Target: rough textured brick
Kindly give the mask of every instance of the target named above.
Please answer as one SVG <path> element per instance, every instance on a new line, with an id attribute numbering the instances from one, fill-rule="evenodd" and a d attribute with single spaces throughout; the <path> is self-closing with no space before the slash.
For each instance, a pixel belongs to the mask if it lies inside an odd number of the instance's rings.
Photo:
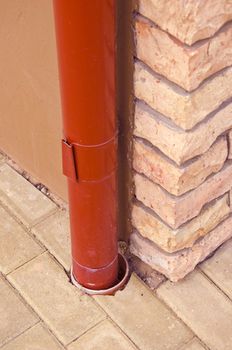
<path id="1" fill-rule="evenodd" d="M 230 212 L 230 208 L 228 204 L 228 193 L 226 195 L 212 203 L 206 208 L 196 217 L 178 229 L 173 230 L 162 221 L 150 210 L 138 204 L 133 206 L 132 215 L 132 224 L 139 232 L 143 237 L 147 238 L 164 250 L 171 253 L 187 247 L 192 247 L 195 241 L 199 238 L 204 236 L 213 229 L 228 216 Z"/>
<path id="2" fill-rule="evenodd" d="M 168 224 L 173 228 L 177 228 L 182 224 L 191 219 L 199 214 L 203 206 L 214 199 L 229 191 L 232 186 L 232 162 L 228 162 L 220 172 L 208 178 L 205 182 L 195 189 L 179 197 L 176 197 L 170 194 L 159 186 L 142 175 L 136 174 L 134 178 L 135 182 L 135 193 L 138 200 L 142 202 L 148 207 L 152 209 Z"/>
<path id="3" fill-rule="evenodd" d="M 157 291 L 158 296 L 182 319 L 207 346 L 208 349 L 215 350 L 231 350 L 232 338 L 231 326 L 232 322 L 232 303 L 211 281 L 199 272 L 195 272 L 175 285 L 169 282 L 164 283 Z"/>
<path id="4" fill-rule="evenodd" d="M 154 21 L 159 27 L 168 32 L 180 40 L 190 45 L 199 40 L 204 39 L 213 35 L 228 21 L 232 19 L 232 2 L 227 0 L 203 0 L 188 0 L 184 2 L 181 0 L 139 0 L 139 12 Z"/>
<path id="5" fill-rule="evenodd" d="M 149 240 L 144 238 L 136 232 L 131 235 L 130 242 L 130 251 L 146 263 L 166 276 L 172 281 L 177 281 L 181 279 L 195 268 L 196 265 L 203 260 L 216 249 L 227 240 L 232 237 L 232 217 L 229 217 L 203 238 L 195 243 L 192 248 L 189 248 L 170 254 L 161 250 L 153 243 Z"/>
<path id="6" fill-rule="evenodd" d="M 134 139 L 133 167 L 136 171 L 145 175 L 154 182 L 160 185 L 169 192 L 175 195 L 180 195 L 198 186 L 211 174 L 219 171 L 223 165 L 227 157 L 228 151 L 226 138 L 224 137 L 219 139 L 202 155 L 192 161 L 188 164 L 180 167 L 176 166 L 170 159 L 165 156 L 156 148 L 148 144 L 141 139 Z"/>
<path id="7" fill-rule="evenodd" d="M 170 124 L 157 112 L 148 107 L 141 102 L 137 102 L 135 110 L 135 127 L 134 134 L 137 136 L 145 139 L 158 148 L 166 155 L 173 160 L 179 165 L 183 164 L 184 162 L 205 152 L 206 152 L 216 139 L 220 135 L 227 130 L 232 128 L 232 103 L 224 105 L 222 109 L 214 112 L 206 121 L 201 123 L 190 131 L 186 132 Z"/>
<path id="8" fill-rule="evenodd" d="M 205 118 L 210 113 L 231 97 L 232 75 L 232 68 L 230 67 L 225 69 L 207 80 L 194 91 L 189 93 L 180 88 L 166 79 L 155 73 L 141 62 L 135 63 L 134 83 L 135 93 L 136 97 L 144 101 L 154 109 L 172 120 L 177 125 L 186 130 L 190 129 Z"/>
<path id="9" fill-rule="evenodd" d="M 171 37 L 168 33 L 164 32 L 152 23 L 144 18 L 138 17 L 136 23 L 137 57 L 148 65 L 156 72 L 164 76 L 174 82 L 188 91 L 196 89 L 203 80 L 222 69 L 231 65 L 232 63 L 232 24 L 230 23 L 224 26 L 222 30 L 214 37 L 190 47 L 179 43 L 175 38 Z"/>

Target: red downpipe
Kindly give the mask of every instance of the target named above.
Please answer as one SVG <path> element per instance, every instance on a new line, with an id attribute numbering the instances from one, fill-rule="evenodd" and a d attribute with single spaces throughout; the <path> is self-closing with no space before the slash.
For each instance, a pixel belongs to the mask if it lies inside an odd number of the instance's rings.
<path id="1" fill-rule="evenodd" d="M 115 85 L 115 0 L 54 0 L 54 8 L 60 77 L 64 138 L 62 142 L 63 152 L 63 168 L 68 180 L 72 250 L 72 273 L 74 278 L 80 285 L 93 290 L 98 290 L 110 288 L 117 283 L 118 273 L 117 224 L 117 135 Z"/>

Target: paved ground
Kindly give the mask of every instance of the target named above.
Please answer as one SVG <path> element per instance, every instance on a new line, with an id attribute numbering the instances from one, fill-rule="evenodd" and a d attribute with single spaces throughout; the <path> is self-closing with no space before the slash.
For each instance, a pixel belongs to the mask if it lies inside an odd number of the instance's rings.
<path id="1" fill-rule="evenodd" d="M 126 288 L 112 297 L 107 296 L 91 297 L 82 294 L 79 290 L 72 286 L 66 273 L 70 266 L 68 223 L 67 212 L 58 208 L 55 204 L 8 165 L 0 158 L 0 319 L 0 350 L 56 350 L 60 349 L 77 350 L 129 350 L 133 349 L 150 350 L 232 350 L 232 241 L 228 242 L 210 259 L 204 263 L 183 281 L 176 284 L 165 282 L 154 293 L 133 274 Z"/>

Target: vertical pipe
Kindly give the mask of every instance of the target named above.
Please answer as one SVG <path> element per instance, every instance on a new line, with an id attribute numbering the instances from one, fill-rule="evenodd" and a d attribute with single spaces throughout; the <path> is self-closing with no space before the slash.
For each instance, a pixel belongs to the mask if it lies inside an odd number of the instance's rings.
<path id="1" fill-rule="evenodd" d="M 72 250 L 72 273 L 76 281 L 84 287 L 96 290 L 109 288 L 117 282 L 118 270 L 117 225 L 117 131 L 115 97 L 115 0 L 54 0 L 54 7 L 56 30 L 63 116 L 63 131 L 64 135 L 63 148 L 63 162 L 64 172 L 68 177 L 69 202 Z"/>

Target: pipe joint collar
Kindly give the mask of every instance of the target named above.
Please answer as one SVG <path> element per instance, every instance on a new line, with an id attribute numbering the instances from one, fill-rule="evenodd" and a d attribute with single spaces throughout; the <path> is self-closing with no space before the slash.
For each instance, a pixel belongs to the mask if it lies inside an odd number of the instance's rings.
<path id="1" fill-rule="evenodd" d="M 115 171 L 117 162 L 117 151 L 117 135 L 107 142 L 96 145 L 83 145 L 76 143 L 72 143 L 70 144 L 64 140 L 62 140 L 62 152 L 63 170 L 63 174 L 75 181 L 98 181 L 103 179 L 111 175 Z"/>

